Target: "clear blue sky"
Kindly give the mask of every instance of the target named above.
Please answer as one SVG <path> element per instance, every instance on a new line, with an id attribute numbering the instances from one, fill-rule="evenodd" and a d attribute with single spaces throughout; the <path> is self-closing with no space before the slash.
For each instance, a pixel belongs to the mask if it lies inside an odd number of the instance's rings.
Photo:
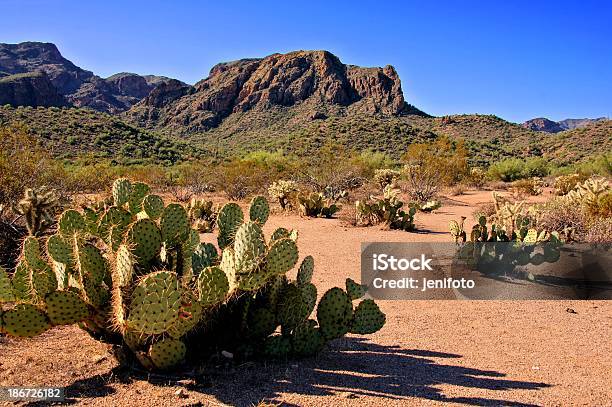
<path id="1" fill-rule="evenodd" d="M 191 83 L 206 77 L 211 67 L 218 62 L 301 49 L 325 49 L 337 54 L 344 63 L 368 66 L 395 65 L 400 75 L 406 100 L 427 112 L 436 115 L 463 113 L 491 113 L 516 122 L 542 115 L 556 120 L 572 117 L 612 116 L 612 1 L 496 1 L 331 1 L 152 1 L 70 1 L 0 0 L 0 42 L 43 41 L 56 43 L 63 55 L 80 66 L 102 76 L 124 71 L 167 75 Z"/>

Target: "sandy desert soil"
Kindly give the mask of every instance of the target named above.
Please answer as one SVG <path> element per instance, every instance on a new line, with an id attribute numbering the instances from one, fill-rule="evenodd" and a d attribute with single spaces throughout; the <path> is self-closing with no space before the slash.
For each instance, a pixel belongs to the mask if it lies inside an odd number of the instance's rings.
<path id="1" fill-rule="evenodd" d="M 314 359 L 279 363 L 208 366 L 197 372 L 179 377 L 121 371 L 110 356 L 105 345 L 96 342 L 76 327 L 56 328 L 33 340 L 0 339 L 0 386 L 25 386 L 42 385 L 65 386 L 69 404 L 100 406 L 209 406 L 226 405 L 249 406 L 265 402 L 274 405 L 301 406 L 381 406 L 429 405 L 522 406 L 612 406 L 612 301 L 378 301 L 389 321 L 381 331 L 366 338 L 351 337 L 333 342 L 328 350 Z M 273 215 L 266 226 L 267 233 L 279 226 L 290 226 L 299 229 L 301 257 L 312 253 L 317 264 L 314 280 L 320 294 L 334 285 L 343 286 L 346 276 L 359 280 L 361 241 L 406 241 L 414 242 L 449 241 L 447 222 L 462 215 L 470 219 L 475 205 L 490 201 L 490 192 L 469 192 L 465 195 L 451 198 L 436 214 L 419 214 L 417 218 L 418 234 L 347 226 L 341 220 L 304 219 L 291 215 Z"/>

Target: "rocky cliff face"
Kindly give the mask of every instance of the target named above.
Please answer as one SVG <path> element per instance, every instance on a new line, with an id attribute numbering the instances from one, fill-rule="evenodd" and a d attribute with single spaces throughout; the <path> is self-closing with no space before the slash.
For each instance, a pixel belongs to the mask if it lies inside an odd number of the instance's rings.
<path id="1" fill-rule="evenodd" d="M 400 80 L 394 68 L 390 66 L 383 68 L 365 68 L 344 65 L 337 57 L 326 51 L 298 51 L 285 54 L 274 54 L 262 59 L 246 59 L 217 65 L 212 68 L 208 77 L 192 87 L 174 85 L 156 89 L 155 93 L 144 99 L 126 113 L 127 117 L 143 126 L 154 128 L 167 127 L 184 128 L 188 131 L 203 131 L 216 126 L 232 114 L 280 108 L 289 108 L 307 105 L 311 118 L 321 117 L 330 110 L 347 109 L 371 114 L 400 115 L 410 110 L 403 97 Z"/>
<path id="2" fill-rule="evenodd" d="M 52 98 L 55 92 L 64 98 L 64 102 L 79 107 L 88 107 L 98 110 L 111 113 L 118 113 L 126 110 L 149 94 L 151 90 L 161 83 L 167 82 L 169 78 L 154 76 L 141 76 L 136 74 L 122 73 L 103 79 L 89 71 L 82 69 L 63 57 L 55 45 L 50 43 L 30 42 L 15 44 L 0 44 L 0 78 L 18 74 L 30 74 L 41 72 L 47 77 L 50 86 L 56 91 L 44 88 L 40 79 L 29 88 L 31 93 L 29 98 L 14 99 L 14 103 L 32 105 L 26 101 L 36 99 L 40 105 L 46 106 L 57 105 L 57 100 Z M 5 100 L 9 99 L 7 87 L 0 91 L 0 99 Z M 37 89 L 41 89 L 41 93 L 34 95 Z"/>
<path id="3" fill-rule="evenodd" d="M 17 74 L 7 76 L 0 78 L 0 105 L 8 104 L 14 106 L 31 106 L 35 107 L 42 106 L 46 107 L 53 106 L 65 106 L 68 104 L 62 95 L 59 94 L 47 75 L 42 72 L 37 72 L 33 73 Z"/>

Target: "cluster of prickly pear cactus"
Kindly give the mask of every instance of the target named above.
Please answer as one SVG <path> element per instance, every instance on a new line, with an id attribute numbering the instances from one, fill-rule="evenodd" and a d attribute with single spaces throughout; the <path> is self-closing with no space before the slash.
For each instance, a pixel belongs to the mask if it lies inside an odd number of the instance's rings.
<path id="1" fill-rule="evenodd" d="M 195 229 L 202 233 L 210 233 L 214 230 L 216 223 L 216 219 L 218 208 L 213 207 L 213 202 L 211 201 L 203 200 L 192 198 L 187 208 L 190 221 L 194 229 Z"/>
<path id="2" fill-rule="evenodd" d="M 32 189 L 28 188 L 24 191 L 24 196 L 15 207 L 15 212 L 23 216 L 29 234 L 33 236 L 37 236 L 44 232 L 53 225 L 53 216 L 56 209 L 59 205 L 59 198 L 54 190 L 44 187 Z"/>
<path id="3" fill-rule="evenodd" d="M 299 211 L 302 216 L 332 218 L 334 214 L 341 210 L 341 206 L 334 203 L 330 200 L 325 198 L 324 194 L 313 192 L 306 195 L 298 195 Z"/>
<path id="4" fill-rule="evenodd" d="M 291 180 L 280 180 L 275 182 L 274 182 L 269 186 L 268 191 L 269 196 L 277 200 L 283 211 L 292 207 L 292 201 L 295 197 L 295 196 L 299 191 L 298 186 L 296 182 Z"/>
<path id="5" fill-rule="evenodd" d="M 518 214 L 514 223 L 513 229 L 509 231 L 502 225 L 493 223 L 489 228 L 487 225 L 487 218 L 484 216 L 480 216 L 477 223 L 472 227 L 469 240 L 471 242 L 521 242 L 531 244 L 543 242 L 560 242 L 559 232 L 553 231 L 549 231 L 545 229 L 538 230 L 532 223 L 531 218 Z M 465 217 L 462 217 L 460 223 L 453 220 L 449 222 L 449 227 L 450 233 L 454 238 L 457 243 L 462 242 L 466 242 L 466 233 L 463 228 Z"/>
<path id="6" fill-rule="evenodd" d="M 326 342 L 348 333 L 366 334 L 380 330 L 386 317 L 372 300 L 364 299 L 354 308 L 352 302 L 364 296 L 365 288 L 348 279 L 345 290 L 334 288 L 325 293 L 317 306 L 317 290 L 312 281 L 315 260 L 310 256 L 303 257 L 293 281 L 287 275 L 299 262 L 298 233 L 280 227 L 267 239 L 261 230 L 271 212 L 264 197 L 253 198 L 246 216 L 236 203 L 228 203 L 220 209 L 217 218 L 219 252 L 213 244 L 200 242 L 198 232 L 190 226 L 188 212 L 179 204 L 166 204 L 145 185 L 121 179 L 113 184 L 112 202 L 100 203 L 83 212 L 67 210 L 58 218 L 58 233 L 43 241 L 31 236 L 24 241 L 19 263 L 11 277 L 0 268 L 0 331 L 13 336 L 28 337 L 37 335 L 54 326 L 77 323 L 95 338 L 113 344 L 121 361 L 137 361 L 147 369 L 170 369 L 188 360 L 199 361 L 216 352 L 226 351 L 242 357 L 255 356 L 273 358 L 309 356 L 321 350 Z M 316 320 L 310 318 L 316 309 Z"/>
<path id="7" fill-rule="evenodd" d="M 387 185 L 383 191 L 383 196 L 379 198 L 371 197 L 370 201 L 355 201 L 356 211 L 356 224 L 364 226 L 383 224 L 391 229 L 395 229 L 407 231 L 411 231 L 415 229 L 414 217 L 416 213 L 417 209 L 415 205 L 410 205 L 407 212 L 401 208 L 405 205 L 399 198 L 399 190 L 392 187 L 392 185 Z"/>

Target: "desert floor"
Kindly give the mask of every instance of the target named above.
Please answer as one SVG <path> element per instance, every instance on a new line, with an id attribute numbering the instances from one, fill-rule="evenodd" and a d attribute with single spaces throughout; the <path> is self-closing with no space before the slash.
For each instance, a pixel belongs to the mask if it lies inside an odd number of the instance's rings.
<path id="1" fill-rule="evenodd" d="M 612 406 L 612 301 L 378 301 L 387 318 L 387 324 L 381 331 L 365 338 L 351 337 L 333 342 L 328 350 L 314 359 L 277 363 L 210 366 L 197 374 L 178 377 L 123 371 L 117 368 L 106 347 L 75 327 L 56 328 L 35 339 L 23 340 L 0 338 L 0 386 L 65 385 L 70 404 L 109 406 L 165 406 L 226 405 L 249 406 L 264 402 L 274 405 L 322 406 L 363 405 L 475 405 Z M 339 219 L 305 219 L 292 215 L 273 215 L 266 226 L 267 233 L 280 225 L 299 229 L 300 256 L 312 254 L 316 262 L 314 282 L 321 293 L 335 285 L 343 287 L 345 277 L 360 278 L 360 242 L 365 241 L 449 241 L 447 222 L 464 214 L 471 226 L 471 214 L 477 204 L 490 201 L 490 192 L 471 192 L 445 201 L 445 205 L 434 214 L 417 214 L 418 233 L 410 233 L 348 226 Z M 212 235 L 204 235 L 206 240 L 212 241 Z"/>

